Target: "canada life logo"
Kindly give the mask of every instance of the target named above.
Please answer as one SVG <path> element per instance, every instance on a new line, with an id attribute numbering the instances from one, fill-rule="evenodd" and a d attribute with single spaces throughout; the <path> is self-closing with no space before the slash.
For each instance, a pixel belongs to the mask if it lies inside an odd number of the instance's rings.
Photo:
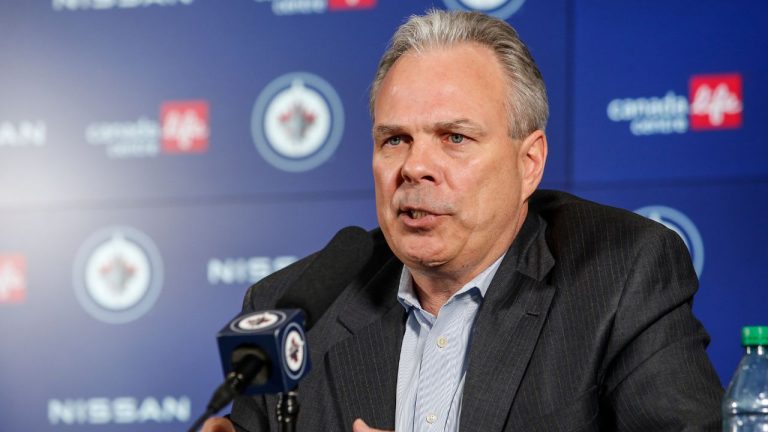
<path id="1" fill-rule="evenodd" d="M 24 255 L 16 253 L 9 253 L 7 254 L 0 254 L 0 304 L 15 304 L 22 303 L 26 300 L 27 282 L 27 269 L 26 258 Z"/>
<path id="2" fill-rule="evenodd" d="M 93 234 L 83 243 L 76 256 L 73 275 L 75 292 L 77 299 L 88 314 L 103 322 L 119 324 L 132 321 L 142 316 L 150 310 L 159 296 L 162 285 L 163 275 L 162 261 L 158 250 L 153 241 L 144 233 L 131 227 L 117 226 L 103 229 Z"/>
<path id="3" fill-rule="evenodd" d="M 702 237 L 696 226 L 689 217 L 680 211 L 670 207 L 659 205 L 653 205 L 636 209 L 635 213 L 660 223 L 678 234 L 685 244 L 689 251 L 697 276 L 701 277 L 704 263 L 704 249 Z"/>
<path id="4" fill-rule="evenodd" d="M 630 132 L 634 135 L 641 136 L 678 133 L 685 133 L 689 131 L 706 131 L 736 129 L 742 126 L 743 101 L 742 78 L 737 72 L 728 74 L 695 75 L 690 78 L 688 98 L 669 90 L 664 96 L 656 97 L 624 98 L 611 100 L 607 106 L 607 115 L 610 120 L 616 122 L 629 122 Z"/>
<path id="5" fill-rule="evenodd" d="M 344 126 L 344 113 L 341 100 L 335 90 L 328 82 L 316 75 L 304 72 L 296 72 L 283 75 L 270 82 L 260 94 L 255 102 L 251 119 L 252 138 L 258 151 L 264 159 L 275 167 L 288 172 L 300 172 L 313 169 L 325 162 L 334 154 L 341 140 Z"/>
<path id="6" fill-rule="evenodd" d="M 142 114 L 137 120 L 99 122 L 88 125 L 85 131 L 86 142 L 93 146 L 103 148 L 107 156 L 114 159 L 125 159 L 154 157 L 161 153 L 177 155 L 182 154 L 199 154 L 207 151 L 209 144 L 209 106 L 206 100 L 185 100 L 183 101 L 166 101 L 160 105 L 159 121 Z"/>
<path id="7" fill-rule="evenodd" d="M 519 10 L 525 2 L 525 0 L 443 0 L 444 4 L 449 8 L 455 10 L 478 11 L 503 19 L 509 18 Z"/>
<path id="8" fill-rule="evenodd" d="M 167 102 L 162 104 L 160 116 L 162 134 L 161 138 L 162 148 L 165 153 L 202 153 L 208 150 L 209 128 L 209 110 L 208 103 L 204 101 L 184 101 L 180 102 Z"/>
<path id="9" fill-rule="evenodd" d="M 377 4 L 377 0 L 254 0 L 260 3 L 268 2 L 271 3 L 272 10 L 275 15 L 317 14 L 328 12 L 336 12 L 362 10 L 374 8 Z"/>
<path id="10" fill-rule="evenodd" d="M 742 80 L 739 74 L 730 74 L 722 75 L 693 76 L 690 81 L 690 90 L 689 94 L 691 101 L 690 125 L 692 130 L 703 130 L 740 128 L 742 124 Z"/>

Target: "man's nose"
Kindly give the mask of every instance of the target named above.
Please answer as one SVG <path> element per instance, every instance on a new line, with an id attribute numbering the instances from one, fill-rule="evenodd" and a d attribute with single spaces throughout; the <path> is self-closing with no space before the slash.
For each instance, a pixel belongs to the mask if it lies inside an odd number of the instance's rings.
<path id="1" fill-rule="evenodd" d="M 410 146 L 404 162 L 401 169 L 401 174 L 405 182 L 411 183 L 428 182 L 438 182 L 439 162 L 436 150 L 426 143 L 414 141 Z"/>

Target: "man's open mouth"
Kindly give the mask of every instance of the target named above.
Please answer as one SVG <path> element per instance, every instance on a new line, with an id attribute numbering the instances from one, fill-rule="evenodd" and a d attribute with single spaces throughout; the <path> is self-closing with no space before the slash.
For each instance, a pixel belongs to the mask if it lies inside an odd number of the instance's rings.
<path id="1" fill-rule="evenodd" d="M 429 215 L 431 214 L 427 212 L 422 210 L 410 210 L 406 212 L 408 213 L 408 215 L 413 219 L 420 219 Z"/>

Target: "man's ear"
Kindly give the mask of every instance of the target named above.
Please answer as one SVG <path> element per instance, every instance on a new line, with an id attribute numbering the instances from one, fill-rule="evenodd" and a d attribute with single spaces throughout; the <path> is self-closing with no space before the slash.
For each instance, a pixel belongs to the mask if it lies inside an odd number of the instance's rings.
<path id="1" fill-rule="evenodd" d="M 548 150 L 546 135 L 542 130 L 535 130 L 521 142 L 519 156 L 522 182 L 521 187 L 521 192 L 524 199 L 527 199 L 536 189 L 540 183 L 543 176 Z"/>

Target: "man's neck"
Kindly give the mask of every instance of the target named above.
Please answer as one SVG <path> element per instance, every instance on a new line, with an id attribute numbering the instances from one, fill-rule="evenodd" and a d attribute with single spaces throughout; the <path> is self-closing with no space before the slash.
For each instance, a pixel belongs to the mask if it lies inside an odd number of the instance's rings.
<path id="1" fill-rule="evenodd" d="M 412 271 L 414 293 L 416 293 L 422 308 L 434 316 L 437 316 L 441 308 L 463 285 L 453 280 L 447 278 L 443 279 L 435 278 L 424 275 L 420 275 Z"/>
<path id="2" fill-rule="evenodd" d="M 421 308 L 436 317 L 443 305 L 447 303 L 450 298 L 481 273 L 494 264 L 506 251 L 506 249 L 497 256 L 493 256 L 490 262 L 484 263 L 476 267 L 474 272 L 465 272 L 460 275 L 447 274 L 443 272 L 426 271 L 409 269 L 411 274 L 414 291 L 418 298 Z"/>

